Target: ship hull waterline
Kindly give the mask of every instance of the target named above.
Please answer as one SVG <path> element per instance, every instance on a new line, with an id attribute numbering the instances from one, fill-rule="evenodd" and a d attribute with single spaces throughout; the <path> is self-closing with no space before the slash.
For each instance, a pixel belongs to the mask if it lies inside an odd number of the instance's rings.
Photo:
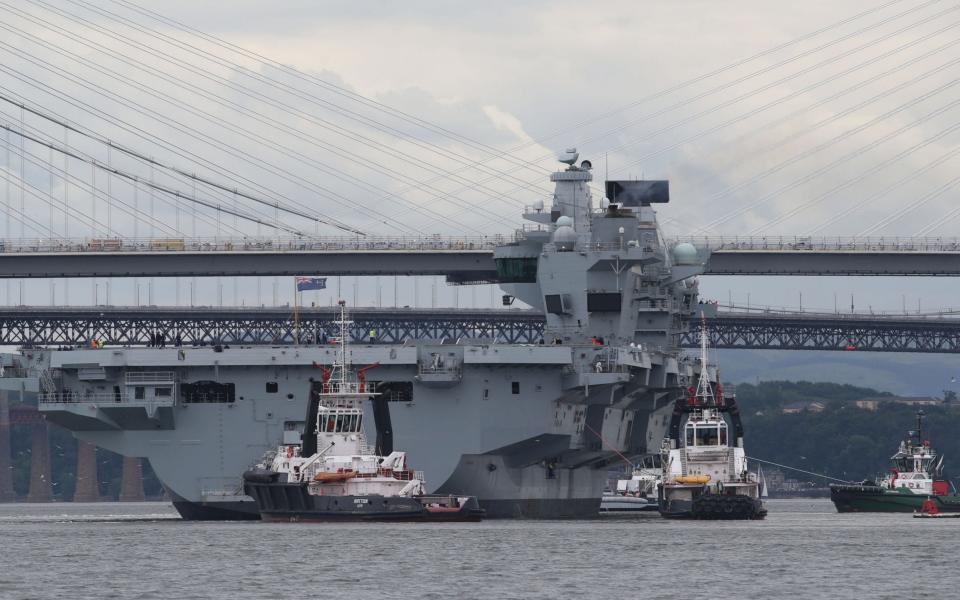
<path id="1" fill-rule="evenodd" d="M 706 493 L 693 500 L 669 499 L 661 497 L 659 504 L 659 512 L 664 518 L 673 519 L 714 520 L 763 520 L 767 513 L 760 499 L 743 496 L 727 496 L 716 494 Z"/>
<path id="2" fill-rule="evenodd" d="M 252 481 L 248 478 L 245 482 L 245 491 L 256 500 L 262 520 L 270 522 L 361 522 L 365 521 L 416 522 L 478 522 L 485 516 L 475 497 L 427 496 L 416 497 L 371 495 L 315 495 L 310 493 L 308 484 Z M 442 503 L 444 507 L 430 508 Z"/>
<path id="3" fill-rule="evenodd" d="M 831 486 L 831 499 L 838 512 L 843 513 L 866 512 L 911 513 L 918 511 L 925 500 L 929 498 L 936 504 L 939 512 L 954 513 L 960 512 L 960 496 L 930 496 L 895 490 L 890 490 L 873 486 Z"/>

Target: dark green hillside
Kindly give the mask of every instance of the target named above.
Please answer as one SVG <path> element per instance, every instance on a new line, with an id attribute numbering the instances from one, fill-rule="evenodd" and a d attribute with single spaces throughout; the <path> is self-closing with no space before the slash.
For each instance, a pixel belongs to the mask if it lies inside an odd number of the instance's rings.
<path id="1" fill-rule="evenodd" d="M 757 385 L 740 384 L 737 388 L 737 400 L 742 409 L 748 455 L 848 480 L 858 481 L 888 470 L 889 459 L 908 432 L 916 427 L 916 407 L 892 402 L 881 402 L 875 411 L 857 408 L 854 403 L 859 398 L 889 395 L 872 389 L 825 383 L 795 382 L 764 382 Z M 960 410 L 949 404 L 922 407 L 926 415 L 924 436 L 944 456 L 948 476 L 960 476 Z M 818 401 L 825 406 L 821 412 L 803 410 L 795 414 L 783 414 L 782 407 L 804 401 Z M 787 477 L 824 483 L 822 479 L 786 471 Z"/>

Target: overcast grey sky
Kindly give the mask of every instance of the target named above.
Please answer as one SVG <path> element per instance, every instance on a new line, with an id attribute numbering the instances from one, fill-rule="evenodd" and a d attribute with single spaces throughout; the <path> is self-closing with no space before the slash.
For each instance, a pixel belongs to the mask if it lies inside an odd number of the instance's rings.
<path id="1" fill-rule="evenodd" d="M 954 188 L 926 198 L 956 176 L 958 135 L 960 12 L 955 2 L 913 0 L 804 2 L 663 0 L 596 2 L 262 2 L 200 3 L 177 0 L 147 5 L 171 18 L 342 88 L 336 92 L 204 41 L 136 12 L 126 0 L 3 0 L 0 39 L 5 87 L 35 105 L 191 171 L 227 178 L 168 147 L 173 143 L 249 179 L 237 185 L 275 194 L 374 233 L 425 232 L 480 235 L 508 232 L 519 223 L 520 206 L 548 196 L 553 151 L 573 145 L 611 176 L 671 179 L 672 203 L 660 210 L 668 234 L 855 235 L 954 235 L 957 222 L 945 218 L 957 204 Z M 838 306 L 882 309 L 955 306 L 953 280 L 717 279 L 704 282 L 705 295 L 742 303 L 797 305 L 832 309 L 836 293 Z M 71 165 L 72 184 L 27 165 L 26 180 L 89 213 L 91 200 L 79 191 L 89 171 Z M 94 235 L 99 227 L 30 199 L 27 212 L 71 235 Z M 179 232 L 210 236 L 216 227 L 254 234 L 254 225 L 210 216 L 194 221 L 191 210 L 180 207 Z M 430 130 L 346 97 L 344 89 L 433 124 Z M 213 63 L 156 36 L 170 35 L 250 70 Z M 176 209 L 157 198 L 153 215 L 168 226 L 177 225 Z M 135 221 L 114 205 L 111 226 L 132 236 Z M 81 109 L 81 101 L 138 128 L 140 135 Z M 139 235 L 163 233 L 142 215 L 135 227 Z M 133 190 L 115 182 L 111 193 L 132 203 Z M 102 149 L 74 137 L 70 142 L 104 159 Z M 142 166 L 115 156 L 116 164 L 146 176 Z M 61 140 L 63 133 L 29 118 L 28 123 Z M 18 112 L 5 105 L 3 120 L 17 123 Z M 106 207 L 97 206 L 102 235 Z M 154 31 L 135 30 L 117 16 Z M 728 66 L 719 74 L 683 84 Z"/>

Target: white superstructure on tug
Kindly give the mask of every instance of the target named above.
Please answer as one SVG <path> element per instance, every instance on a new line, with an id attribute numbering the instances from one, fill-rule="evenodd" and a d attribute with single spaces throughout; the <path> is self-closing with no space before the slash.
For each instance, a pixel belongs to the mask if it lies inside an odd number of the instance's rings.
<path id="1" fill-rule="evenodd" d="M 667 437 L 663 443 L 661 460 L 663 475 L 659 496 L 659 508 L 662 516 L 676 518 L 721 519 L 752 519 L 763 518 L 766 512 L 761 503 L 759 479 L 749 471 L 743 443 L 743 430 L 734 397 L 725 398 L 718 382 L 715 388 L 710 382 L 707 354 L 707 330 L 705 324 L 701 329 L 700 375 L 696 389 L 690 388 L 687 398 L 677 400 Z M 729 424 L 725 415 L 729 415 L 732 420 Z M 729 434 L 733 424 L 733 436 Z"/>
<path id="2" fill-rule="evenodd" d="M 350 321 L 346 318 L 345 303 L 341 301 L 340 331 L 337 357 L 330 369 L 322 367 L 322 382 L 314 382 L 308 409 L 306 430 L 299 444 L 288 439 L 251 471 L 244 474 L 245 489 L 257 502 L 262 518 L 269 520 L 479 520 L 483 513 L 475 497 L 450 495 L 424 496 L 423 475 L 408 468 L 406 453 L 393 450 L 385 457 L 367 445 L 363 423 L 363 401 L 380 396 L 374 384 L 366 382 L 364 374 L 376 364 L 355 370 L 351 368 L 348 344 Z"/>

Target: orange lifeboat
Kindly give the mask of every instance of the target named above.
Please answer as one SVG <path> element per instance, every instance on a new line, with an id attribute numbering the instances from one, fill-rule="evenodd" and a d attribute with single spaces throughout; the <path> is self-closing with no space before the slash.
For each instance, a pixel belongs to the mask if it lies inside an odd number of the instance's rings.
<path id="1" fill-rule="evenodd" d="M 352 478 L 357 475 L 357 471 L 353 470 L 343 470 L 345 471 L 331 472 L 323 472 L 317 473 L 314 477 L 314 481 L 322 483 L 328 483 L 341 482 Z"/>

